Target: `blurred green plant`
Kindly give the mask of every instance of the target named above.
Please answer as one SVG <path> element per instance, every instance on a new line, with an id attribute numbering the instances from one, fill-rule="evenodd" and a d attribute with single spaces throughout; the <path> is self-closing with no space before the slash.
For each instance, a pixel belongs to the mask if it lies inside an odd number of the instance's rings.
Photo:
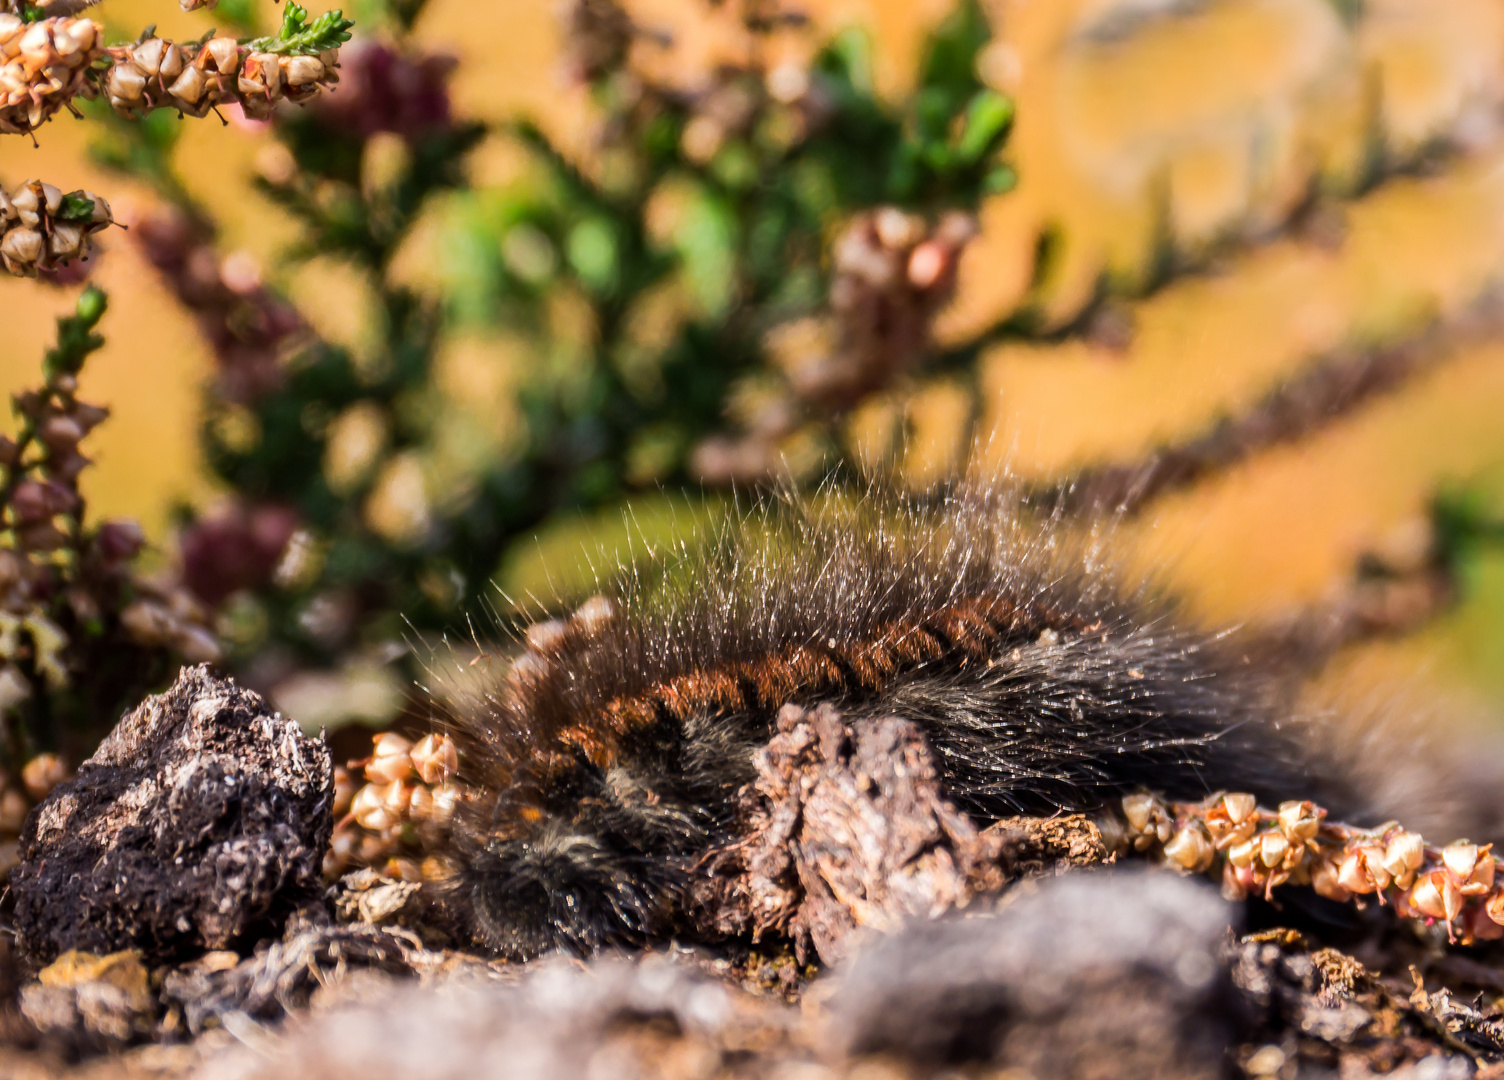
<path id="1" fill-rule="evenodd" d="M 207 459 L 234 499 L 209 515 L 184 515 L 184 577 L 204 601 L 224 610 L 227 641 L 243 671 L 267 686 L 295 672 L 390 656 L 404 636 L 441 634 L 493 599 L 493 578 L 511 550 L 547 522 L 613 505 L 638 492 L 763 482 L 782 470 L 823 471 L 851 457 L 840 423 L 855 407 L 917 371 L 966 371 L 984 343 L 1010 331 L 1004 325 L 942 351 L 931 341 L 932 318 L 949 295 L 978 201 L 1014 183 L 999 155 L 1012 121 L 1011 102 L 981 84 L 974 68 L 989 27 L 970 0 L 933 31 L 913 91 L 894 104 L 874 92 L 866 38 L 847 32 L 810 51 L 807 63 L 769 67 L 761 58 L 772 34 L 809 32 L 802 19 L 750 2 L 739 13 L 748 59 L 718 67 L 691 87 L 649 77 L 633 52 L 666 45 L 609 0 L 582 0 L 568 9 L 567 69 L 595 105 L 594 144 L 586 162 L 576 161 L 530 120 L 508 120 L 493 133 L 524 152 L 530 164 L 518 181 L 489 191 L 469 186 L 465 159 L 489 131 L 451 113 L 448 59 L 423 52 L 410 35 L 422 0 L 357 8 L 383 32 L 343 49 L 340 90 L 307 109 L 278 111 L 272 129 L 283 152 L 264 156 L 258 187 L 302 226 L 293 258 L 334 260 L 356 271 L 375 299 L 368 348 L 322 340 L 287 300 L 215 254 L 216 228 L 173 173 L 174 132 L 166 125 L 118 126 L 99 150 L 101 160 L 151 181 L 171 205 L 132 233 L 203 327 L 221 362 L 202 427 Z M 447 407 L 437 362 L 456 336 L 500 333 L 515 355 L 515 407 L 489 417 Z M 430 295 L 409 284 L 397 264 L 420 223 L 441 221 L 442 289 Z"/>

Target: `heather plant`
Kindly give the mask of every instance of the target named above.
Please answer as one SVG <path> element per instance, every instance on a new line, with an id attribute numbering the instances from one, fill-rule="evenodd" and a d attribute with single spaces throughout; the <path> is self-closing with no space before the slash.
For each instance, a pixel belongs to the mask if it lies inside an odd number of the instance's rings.
<path id="1" fill-rule="evenodd" d="M 13 436 L 0 437 L 0 620 L 0 878 L 10 869 L 7 841 L 18 832 L 26 811 L 93 749 L 98 739 L 145 693 L 172 677 L 180 664 L 216 660 L 222 655 L 205 608 L 171 575 L 145 573 L 140 559 L 145 543 L 141 528 L 132 520 L 92 520 L 78 482 L 91 463 L 83 451 L 88 434 L 108 418 L 108 410 L 79 397 L 79 376 L 86 359 L 104 344 L 96 329 L 106 309 L 105 293 L 88 286 L 71 314 L 58 320 L 57 342 L 42 362 L 42 384 L 14 395 L 12 405 L 18 425 Z"/>
<path id="2" fill-rule="evenodd" d="M 0 809 L 0 835 L 15 833 L 26 807 L 88 753 L 119 716 L 185 662 L 216 660 L 223 654 L 208 610 L 171 571 L 149 575 L 140 560 L 146 540 L 135 522 L 89 518 L 79 480 L 90 463 L 81 446 L 109 411 L 79 397 L 79 374 L 87 358 L 105 343 L 96 330 L 107 308 L 106 294 L 91 285 L 83 290 L 71 314 L 59 320 L 57 344 L 44 357 L 42 384 L 12 397 L 18 427 L 13 437 L 0 437 Z M 76 115 L 96 102 L 124 120 L 139 120 L 154 112 L 197 117 L 229 108 L 257 118 L 285 102 L 304 103 L 337 82 L 338 52 L 351 24 L 336 11 L 315 17 L 293 2 L 285 6 L 280 29 L 272 35 L 237 38 L 211 32 L 196 42 L 173 43 L 147 29 L 135 42 L 108 45 L 101 25 L 83 15 L 90 2 L 8 0 L 0 6 L 0 134 L 32 137 L 60 110 Z M 115 223 L 109 200 L 98 194 L 33 179 L 0 193 L 0 263 L 11 276 L 38 276 L 68 288 L 86 277 L 96 235 Z"/>
<path id="3" fill-rule="evenodd" d="M 331 342 L 317 334 L 292 300 L 217 251 L 217 227 L 173 174 L 171 125 L 115 125 L 100 150 L 102 160 L 154 182 L 165 205 L 135 224 L 133 237 L 201 326 L 218 359 L 203 424 L 206 460 L 234 497 L 208 514 L 187 514 L 182 543 L 185 580 L 203 601 L 224 611 L 232 658 L 253 680 L 267 686 L 300 670 L 388 659 L 409 638 L 442 634 L 494 599 L 493 579 L 506 554 L 548 521 L 617 504 L 639 493 L 763 482 L 786 468 L 807 476 L 848 458 L 839 423 L 853 408 L 918 370 L 966 371 L 986 338 L 937 349 L 930 324 L 949 293 L 979 200 L 1012 184 L 999 154 L 1012 116 L 1008 100 L 980 84 L 974 64 L 989 29 L 970 2 L 936 28 L 912 94 L 891 104 L 872 89 L 865 39 L 848 33 L 808 51 L 808 62 L 768 65 L 762 48 L 775 34 L 809 34 L 803 19 L 751 3 L 738 11 L 746 56 L 687 89 L 649 77 L 633 56 L 658 40 L 610 2 L 569 7 L 568 74 L 588 89 L 596 110 L 590 162 L 577 162 L 527 120 L 487 126 L 454 114 L 447 89 L 452 62 L 419 46 L 412 32 L 423 3 L 392 4 L 373 10 L 374 33 L 342 50 L 339 92 L 270 116 L 280 152 L 263 155 L 258 187 L 302 229 L 291 259 L 330 258 L 354 269 L 374 299 L 368 347 Z M 438 358 L 453 334 L 498 332 L 520 346 L 515 409 L 482 418 L 448 406 L 439 385 Z M 510 140 L 532 163 L 517 183 L 482 191 L 467 182 L 466 157 L 488 133 Z M 416 286 L 394 266 L 421 221 L 440 220 L 445 269 L 431 286 Z"/>
<path id="4" fill-rule="evenodd" d="M 216 360 L 201 420 L 205 460 L 229 496 L 211 508 L 182 510 L 182 583 L 214 615 L 230 665 L 263 690 L 320 669 L 346 680 L 320 719 L 392 720 L 421 664 L 386 665 L 495 604 L 498 569 L 549 524 L 667 493 L 701 494 L 899 464 L 905 437 L 904 396 L 934 379 L 967 385 L 972 410 L 955 443 L 963 448 L 979 415 L 978 357 L 998 340 L 1042 335 L 1027 308 L 957 340 L 934 333 L 983 201 L 1013 186 L 1005 151 L 1013 105 L 976 74 L 990 31 L 977 3 L 964 0 L 930 35 L 911 89 L 891 100 L 874 90 L 867 39 L 855 30 L 824 38 L 798 13 L 756 0 L 707 5 L 702 15 L 734 23 L 738 44 L 706 72 L 668 75 L 656 58 L 673 43 L 611 0 L 565 4 L 565 76 L 592 104 L 583 153 L 525 118 L 486 123 L 457 114 L 448 89 L 455 62 L 418 41 L 425 0 L 366 3 L 360 40 L 338 11 L 315 17 L 288 3 L 277 34 L 262 35 L 257 4 L 226 0 L 215 13 L 238 33 L 173 44 L 146 32 L 135 44 L 106 47 L 77 4 L 16 8 L 11 66 L 8 123 L 27 132 L 76 100 L 98 124 L 97 159 L 152 184 L 161 202 L 132 222 L 131 238 L 197 323 Z M 1251 410 L 1137 462 L 1108 463 L 1048 487 L 1051 512 L 1127 514 L 1277 443 L 1297 441 L 1427 368 L 1430 353 L 1371 351 L 1320 360 Z M 218 225 L 175 172 L 179 116 L 218 109 L 265 121 L 274 143 L 258 156 L 257 188 L 298 225 L 298 240 L 268 275 L 223 247 Z M 1288 630 L 1315 657 L 1360 636 L 1409 629 L 1453 596 L 1454 566 L 1489 530 L 1442 510 L 1420 556 L 1364 558 L 1336 617 L 1327 609 Z M 32 182 L 0 200 L 0 255 L 13 273 L 74 274 L 94 235 L 114 221 L 105 198 Z M 329 340 L 310 316 L 322 293 L 295 287 L 287 271 L 312 258 L 345 265 L 371 298 L 360 342 Z M 482 333 L 507 344 L 506 400 L 456 403 L 440 368 L 456 339 Z M 471 154 L 488 137 L 505 141 L 526 163 L 511 181 L 483 189 L 470 181 Z M 899 417 L 876 442 L 856 419 L 871 405 Z M 406 255 L 427 242 L 443 253 L 427 276 L 413 276 Z M 351 680 L 383 670 L 374 699 Z"/>

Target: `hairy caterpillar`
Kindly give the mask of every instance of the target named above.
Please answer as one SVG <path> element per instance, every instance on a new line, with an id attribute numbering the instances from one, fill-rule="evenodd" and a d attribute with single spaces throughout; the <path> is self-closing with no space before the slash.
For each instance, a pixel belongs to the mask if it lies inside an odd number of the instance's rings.
<path id="1" fill-rule="evenodd" d="M 1196 630 L 1148 588 L 1128 585 L 1102 565 L 1101 545 L 1073 537 L 1054 519 L 1029 515 L 1006 490 L 967 488 L 936 503 L 878 494 L 861 499 L 771 500 L 659 575 L 632 570 L 569 619 L 537 624 L 503 684 L 465 710 L 474 783 L 488 794 L 460 817 L 460 893 L 479 937 L 502 956 L 523 959 L 559 947 L 579 954 L 671 935 L 681 924 L 683 898 L 706 853 L 735 840 L 735 793 L 752 775 L 752 754 L 768 739 L 781 706 L 834 703 L 851 717 L 894 715 L 919 723 L 938 754 L 948 797 L 982 825 L 1014 813 L 1094 809 L 1139 788 L 1186 800 L 1219 790 L 1247 791 L 1264 800 L 1313 797 L 1340 814 L 1366 810 L 1337 770 L 1312 766 L 1311 724 L 1290 714 L 1285 677 L 1245 655 L 1235 637 Z"/>

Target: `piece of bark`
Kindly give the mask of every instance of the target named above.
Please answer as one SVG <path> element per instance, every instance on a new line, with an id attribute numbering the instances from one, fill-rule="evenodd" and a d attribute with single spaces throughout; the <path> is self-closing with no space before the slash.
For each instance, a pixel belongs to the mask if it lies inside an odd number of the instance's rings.
<path id="1" fill-rule="evenodd" d="M 846 722 L 834 707 L 823 705 L 810 711 L 788 705 L 779 715 L 778 732 L 756 756 L 757 779 L 744 798 L 748 840 L 714 866 L 711 879 L 721 886 L 699 898 L 699 908 L 717 932 L 792 935 L 801 954 L 809 945 L 827 964 L 843 957 L 853 930 L 892 931 L 913 915 L 932 917 L 969 904 L 976 896 L 996 892 L 1008 880 L 997 865 L 1004 840 L 981 834 L 967 816 L 944 799 L 930 746 L 917 725 L 894 716 Z"/>
<path id="2" fill-rule="evenodd" d="M 261 943 L 253 956 L 240 960 L 232 954 L 215 953 L 166 973 L 162 981 L 163 999 L 188 1032 L 196 1035 L 233 1013 L 263 1022 L 274 1021 L 305 1008 L 314 992 L 355 972 L 376 972 L 401 978 L 414 976 L 414 961 L 432 958 L 412 935 L 364 924 L 344 925 L 321 924 L 293 918 L 282 940 Z"/>
<path id="3" fill-rule="evenodd" d="M 136 948 L 150 965 L 277 935 L 290 912 L 319 896 L 321 859 L 332 828 L 332 761 L 323 741 L 305 736 L 295 722 L 271 711 L 260 697 L 201 667 L 183 669 L 176 684 L 125 716 L 73 779 L 59 786 L 28 818 L 21 841 L 22 863 L 11 875 L 18 949 L 23 960 L 35 970 L 70 949 L 102 954 Z"/>

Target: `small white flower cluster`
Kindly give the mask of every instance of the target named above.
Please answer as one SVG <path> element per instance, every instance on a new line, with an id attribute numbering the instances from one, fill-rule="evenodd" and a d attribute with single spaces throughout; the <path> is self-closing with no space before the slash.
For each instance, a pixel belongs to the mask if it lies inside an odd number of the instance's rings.
<path id="1" fill-rule="evenodd" d="M 1504 877 L 1496 887 L 1497 862 L 1488 846 L 1459 840 L 1440 848 L 1429 847 L 1419 835 L 1393 823 L 1365 830 L 1327 821 L 1325 810 L 1305 801 L 1283 802 L 1275 812 L 1259 807 L 1252 794 L 1234 793 L 1214 796 L 1200 804 L 1168 803 L 1149 793 L 1124 797 L 1122 804 L 1128 846 L 1187 873 L 1209 873 L 1222 879 L 1223 892 L 1230 900 L 1269 892 L 1282 884 L 1306 885 L 1325 898 L 1343 902 L 1369 896 L 1391 906 L 1400 917 L 1445 924 L 1450 941 L 1466 944 L 1504 938 Z"/>
<path id="2" fill-rule="evenodd" d="M 88 253 L 91 235 L 113 223 L 110 207 L 102 197 L 91 192 L 77 191 L 65 195 L 58 187 L 38 181 L 29 181 L 9 194 L 0 191 L 0 260 L 8 272 L 17 276 L 34 276 L 41 270 L 53 269 Z"/>
<path id="3" fill-rule="evenodd" d="M 103 53 L 101 25 L 85 18 L 54 17 L 28 23 L 12 13 L 0 12 L 0 133 L 29 134 L 79 95 L 91 96 L 90 67 Z"/>
<path id="4" fill-rule="evenodd" d="M 239 102 L 248 118 L 266 119 L 279 101 L 306 102 L 338 82 L 338 48 L 315 55 L 286 55 L 256 51 L 228 36 L 213 37 L 204 42 L 179 44 L 153 36 L 129 46 L 115 46 L 106 50 L 114 62 L 104 82 L 105 94 L 115 111 L 126 117 L 139 116 L 159 108 L 169 108 L 199 118 L 223 103 Z"/>

